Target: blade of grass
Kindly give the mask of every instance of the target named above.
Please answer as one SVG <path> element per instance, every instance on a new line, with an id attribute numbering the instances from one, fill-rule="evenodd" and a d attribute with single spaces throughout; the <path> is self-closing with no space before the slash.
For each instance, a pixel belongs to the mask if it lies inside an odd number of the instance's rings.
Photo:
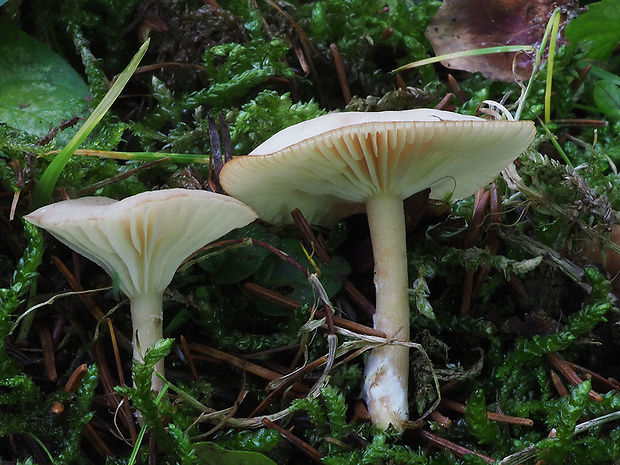
<path id="1" fill-rule="evenodd" d="M 402 66 L 392 71 L 393 74 L 404 70 L 422 66 L 446 60 L 491 54 L 497 53 L 516 52 L 522 51 L 529 52 L 536 52 L 536 47 L 525 45 L 515 45 L 513 46 L 500 46 L 469 50 L 447 54 L 416 61 Z"/>
<path id="2" fill-rule="evenodd" d="M 32 202 L 33 210 L 47 204 L 51 200 L 52 192 L 61 173 L 68 161 L 75 151 L 91 132 L 107 112 L 113 103 L 118 97 L 132 75 L 148 48 L 150 40 L 147 40 L 140 48 L 129 64 L 116 80 L 108 92 L 66 147 L 64 147 L 47 168 L 41 177 L 33 193 Z"/>
<path id="3" fill-rule="evenodd" d="M 539 120 L 540 124 L 549 136 L 549 140 L 556 149 L 564 161 L 568 166 L 573 167 L 573 165 L 568 157 L 566 153 L 562 148 L 557 140 L 555 135 L 550 131 L 547 125 L 543 122 Z"/>
<path id="4" fill-rule="evenodd" d="M 518 106 L 514 116 L 515 120 L 519 120 L 524 109 L 526 101 L 533 83 L 539 71 L 539 67 L 542 60 L 543 54 L 553 28 L 553 22 L 555 11 L 551 16 L 546 27 L 545 32 L 541 41 L 540 45 L 536 51 L 535 58 L 535 62 L 532 69 L 532 73 L 528 82 L 527 86 L 523 91 L 518 101 Z"/>
<path id="5" fill-rule="evenodd" d="M 174 153 L 152 152 L 130 152 L 108 151 L 85 149 L 78 149 L 74 151 L 74 155 L 87 156 L 96 156 L 102 158 L 108 158 L 120 160 L 143 161 L 151 162 L 167 158 L 170 162 L 177 163 L 195 163 L 208 164 L 210 159 L 209 155 L 203 154 L 182 154 Z M 57 152 L 51 152 L 48 154 L 59 153 Z"/>
<path id="6" fill-rule="evenodd" d="M 552 85 L 554 62 L 560 19 L 560 9 L 556 8 L 551 16 L 550 23 L 552 24 L 550 37 L 547 67 L 547 71 L 545 95 L 545 105 L 544 120 L 547 125 L 550 121 Z"/>

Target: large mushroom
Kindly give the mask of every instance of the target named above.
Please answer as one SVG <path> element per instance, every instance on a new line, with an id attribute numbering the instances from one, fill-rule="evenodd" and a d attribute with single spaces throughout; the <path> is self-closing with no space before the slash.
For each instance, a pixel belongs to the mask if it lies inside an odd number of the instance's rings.
<path id="1" fill-rule="evenodd" d="M 431 197 L 438 199 L 459 199 L 469 196 L 492 179 L 526 149 L 533 139 L 535 130 L 533 122 L 493 121 L 438 110 L 419 109 L 398 112 L 356 113 L 333 113 L 289 127 L 263 143 L 247 156 L 236 158 L 226 163 L 220 175 L 221 184 L 229 194 L 246 202 L 266 221 L 278 224 L 290 222 L 289 211 L 299 208 L 310 223 L 330 227 L 340 218 L 366 210 L 369 224 L 375 264 L 376 307 L 374 327 L 384 332 L 394 343 L 372 349 L 366 364 L 364 395 L 373 422 L 385 430 L 390 425 L 400 431 L 408 415 L 408 379 L 409 363 L 408 348 L 398 342 L 409 342 L 410 312 L 408 294 L 407 261 L 403 199 L 431 187 Z"/>
<path id="2" fill-rule="evenodd" d="M 252 222 L 257 216 L 250 207 L 230 197 L 205 191 L 181 189 L 169 189 L 142 193 L 119 201 L 104 197 L 89 197 L 63 201 L 40 208 L 24 217 L 30 222 L 48 231 L 64 244 L 98 264 L 111 276 L 118 280 L 119 288 L 130 300 L 133 335 L 133 358 L 141 362 L 146 351 L 162 338 L 163 313 L 162 308 L 164 290 L 170 283 L 178 267 L 190 254 L 234 229 Z M 161 390 L 161 380 L 154 373 L 153 390 Z M 155 373 L 164 374 L 163 360 L 155 368 Z"/>

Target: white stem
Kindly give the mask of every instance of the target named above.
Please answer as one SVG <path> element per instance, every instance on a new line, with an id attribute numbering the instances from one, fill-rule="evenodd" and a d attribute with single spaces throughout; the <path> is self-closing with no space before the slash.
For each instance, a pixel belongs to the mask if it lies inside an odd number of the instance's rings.
<path id="1" fill-rule="evenodd" d="M 155 292 L 145 294 L 140 294 L 134 295 L 131 299 L 131 316 L 133 328 L 133 358 L 139 362 L 143 362 L 143 357 L 147 349 L 152 348 L 158 340 L 163 338 L 163 309 L 162 305 L 163 301 L 163 293 Z M 152 389 L 156 392 L 160 391 L 163 386 L 163 382 L 154 373 L 158 373 L 164 376 L 164 364 L 162 359 L 155 365 L 152 381 Z"/>
<path id="2" fill-rule="evenodd" d="M 375 265 L 376 311 L 374 318 L 374 327 L 386 334 L 388 339 L 403 341 L 409 341 L 409 330 L 410 324 L 409 311 L 405 217 L 402 197 L 384 193 L 376 195 L 366 200 L 366 206 L 370 230 Z M 385 430 L 390 424 L 397 430 L 403 430 L 403 423 L 408 417 L 408 387 L 409 355 L 407 347 L 400 345 L 385 345 L 371 351 L 366 364 L 364 394 L 372 422 Z"/>

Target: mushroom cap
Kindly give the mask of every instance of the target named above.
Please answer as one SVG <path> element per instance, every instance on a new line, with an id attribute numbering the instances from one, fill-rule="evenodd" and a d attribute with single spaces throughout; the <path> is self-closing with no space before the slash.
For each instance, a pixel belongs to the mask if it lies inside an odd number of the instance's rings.
<path id="1" fill-rule="evenodd" d="M 277 224 L 290 223 L 290 211 L 298 207 L 310 223 L 330 226 L 343 217 L 364 211 L 364 203 L 367 198 L 380 193 L 393 194 L 405 198 L 430 187 L 432 198 L 442 199 L 448 196 L 455 200 L 469 196 L 492 179 L 524 151 L 534 139 L 535 127 L 531 121 L 491 121 L 440 110 L 418 109 L 403 111 L 332 113 L 286 128 L 260 145 L 247 156 L 236 158 L 226 163 L 220 174 L 221 184 L 229 194 L 246 202 L 265 220 Z"/>
<path id="2" fill-rule="evenodd" d="M 169 189 L 142 193 L 119 201 L 104 197 L 89 197 L 63 201 L 45 206 L 25 216 L 26 220 L 46 230 L 69 247 L 100 265 L 111 276 L 118 275 L 121 290 L 131 298 L 139 293 L 164 292 L 182 261 L 201 247 L 219 238 L 233 229 L 244 226 L 256 219 L 256 214 L 251 208 L 239 201 L 230 197 L 205 191 L 181 189 Z"/>

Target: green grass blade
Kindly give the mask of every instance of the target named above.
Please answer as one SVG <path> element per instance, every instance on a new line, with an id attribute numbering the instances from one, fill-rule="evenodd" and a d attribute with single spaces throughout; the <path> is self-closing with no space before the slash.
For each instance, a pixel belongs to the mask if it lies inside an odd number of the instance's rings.
<path id="1" fill-rule="evenodd" d="M 552 84 L 555 53 L 557 44 L 557 38 L 560 21 L 560 9 L 556 8 L 552 15 L 550 21 L 552 25 L 549 46 L 545 94 L 545 106 L 544 119 L 546 124 L 550 123 Z"/>
<path id="2" fill-rule="evenodd" d="M 209 155 L 203 154 L 185 154 L 175 153 L 153 152 L 128 152 L 108 151 L 84 149 L 79 149 L 75 151 L 75 155 L 88 156 L 96 156 L 102 158 L 108 158 L 121 160 L 140 161 L 145 161 L 149 162 L 167 158 L 170 162 L 187 164 L 188 163 L 195 163 L 206 164 L 210 163 L 210 159 Z"/>
<path id="3" fill-rule="evenodd" d="M 542 39 L 539 47 L 537 48 L 535 56 L 535 63 L 534 63 L 531 76 L 526 87 L 523 91 L 518 101 L 518 106 L 515 115 L 515 120 L 519 120 L 524 109 L 533 82 L 539 71 L 539 67 L 542 60 L 545 49 L 553 28 L 555 15 L 555 10 L 550 17 L 548 22 Z"/>
<path id="4" fill-rule="evenodd" d="M 33 193 L 32 204 L 33 209 L 38 208 L 50 202 L 53 190 L 60 175 L 68 161 L 75 151 L 88 136 L 103 117 L 120 94 L 137 67 L 148 48 L 149 40 L 147 40 L 140 48 L 127 67 L 119 76 L 108 92 L 66 147 L 60 152 L 50 164 L 41 177 Z"/>
<path id="5" fill-rule="evenodd" d="M 537 51 L 535 47 L 526 45 L 515 45 L 513 46 L 500 46 L 483 48 L 452 53 L 421 60 L 404 65 L 392 71 L 393 74 L 404 70 L 422 66 L 446 60 L 491 54 L 497 53 L 516 52 L 522 51 L 529 52 Z"/>

